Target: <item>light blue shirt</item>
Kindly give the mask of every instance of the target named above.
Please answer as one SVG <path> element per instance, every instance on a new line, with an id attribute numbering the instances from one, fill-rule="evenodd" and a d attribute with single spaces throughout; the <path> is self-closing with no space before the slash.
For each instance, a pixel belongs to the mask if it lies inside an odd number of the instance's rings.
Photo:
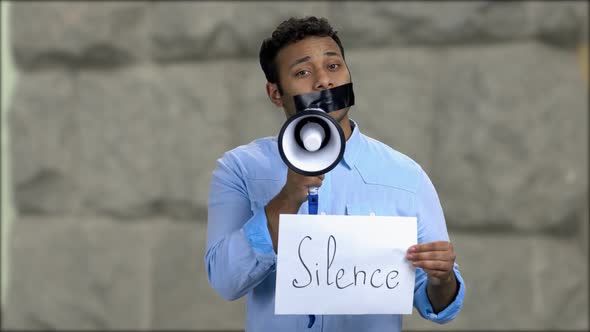
<path id="1" fill-rule="evenodd" d="M 213 289 L 225 299 L 234 300 L 246 295 L 246 331 L 259 332 L 274 331 L 402 331 L 402 315 L 318 315 L 312 327 L 308 329 L 309 315 L 274 315 L 276 267 L 277 260 L 268 229 L 264 207 L 281 189 L 286 182 L 287 168 L 279 155 L 276 137 L 266 137 L 228 151 L 217 162 L 217 166 L 213 173 L 209 194 L 207 247 L 205 259 L 209 282 Z M 318 212 L 333 215 L 381 215 L 418 217 L 418 243 L 449 240 L 443 212 L 436 192 L 428 176 L 418 164 L 403 154 L 374 139 L 360 133 L 358 124 L 354 122 L 355 126 L 347 142 L 343 160 L 331 171 L 327 173 L 319 190 L 319 203 Z M 464 282 L 455 263 L 454 269 L 459 285 L 459 291 L 452 303 L 436 315 L 426 293 L 427 276 L 422 269 L 417 268 L 413 304 L 421 316 L 437 323 L 445 323 L 455 318 L 462 306 L 465 290 Z M 308 203 L 302 203 L 299 214 L 307 214 Z"/>

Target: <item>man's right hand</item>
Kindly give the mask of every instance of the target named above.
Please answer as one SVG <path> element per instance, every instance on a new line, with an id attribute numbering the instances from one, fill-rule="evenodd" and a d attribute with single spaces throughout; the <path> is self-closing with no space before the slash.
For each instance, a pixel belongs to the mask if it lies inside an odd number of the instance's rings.
<path id="1" fill-rule="evenodd" d="M 288 169 L 287 180 L 281 191 L 275 198 L 287 200 L 294 205 L 296 205 L 298 210 L 301 204 L 307 200 L 309 187 L 321 187 L 325 175 L 313 176 L 305 176 Z"/>
<path id="2" fill-rule="evenodd" d="M 308 192 L 310 187 L 321 187 L 325 175 L 313 176 L 305 176 L 288 169 L 287 179 L 285 184 L 279 193 L 266 205 L 265 210 L 266 216 L 268 221 L 267 226 L 269 230 L 275 251 L 277 253 L 278 239 L 278 226 L 280 214 L 296 214 L 302 204 L 307 200 Z"/>

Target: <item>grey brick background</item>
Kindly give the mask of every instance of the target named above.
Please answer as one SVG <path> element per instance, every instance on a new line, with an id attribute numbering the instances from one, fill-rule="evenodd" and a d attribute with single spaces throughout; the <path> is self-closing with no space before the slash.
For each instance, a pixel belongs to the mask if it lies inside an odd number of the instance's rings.
<path id="1" fill-rule="evenodd" d="M 12 5 L 12 50 L 19 77 L 9 112 L 11 183 L 17 217 L 11 228 L 10 279 L 2 327 L 10 329 L 185 329 L 189 330 L 244 329 L 244 301 L 226 302 L 209 288 L 204 267 L 207 194 L 212 169 L 223 152 L 259 137 L 277 134 L 285 116 L 268 101 L 264 91 L 265 80 L 256 56 L 261 42 L 284 19 L 292 15 L 326 16 L 340 33 L 353 79 L 357 102 L 350 114 L 366 134 L 382 141 L 417 160 L 429 174 L 438 191 L 468 290 L 462 312 L 454 322 L 440 326 L 424 320 L 417 313 L 404 317 L 404 330 L 532 330 L 588 330 L 588 78 L 587 74 L 588 2 L 581 2 L 297 2 L 19 2 Z"/>

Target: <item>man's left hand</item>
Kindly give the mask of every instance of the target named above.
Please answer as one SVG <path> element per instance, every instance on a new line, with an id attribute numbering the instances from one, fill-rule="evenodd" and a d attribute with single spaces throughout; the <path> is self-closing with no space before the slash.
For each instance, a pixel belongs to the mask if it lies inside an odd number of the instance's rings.
<path id="1" fill-rule="evenodd" d="M 413 266 L 422 268 L 428 276 L 429 280 L 433 282 L 434 285 L 452 281 L 454 280 L 453 266 L 456 258 L 453 246 L 450 242 L 444 241 L 435 241 L 437 242 L 432 242 L 414 245 L 409 248 L 408 249 L 406 257 L 408 261 L 412 262 Z"/>

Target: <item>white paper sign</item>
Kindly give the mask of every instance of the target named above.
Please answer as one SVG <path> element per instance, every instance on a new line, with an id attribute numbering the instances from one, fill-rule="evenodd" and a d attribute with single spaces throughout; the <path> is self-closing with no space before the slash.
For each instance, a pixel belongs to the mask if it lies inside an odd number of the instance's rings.
<path id="1" fill-rule="evenodd" d="M 417 243 L 417 223 L 415 217 L 347 216 L 325 215 L 280 215 L 275 307 L 275 314 L 411 314 L 412 310 L 415 278 L 415 267 L 405 258 L 408 247 Z"/>

